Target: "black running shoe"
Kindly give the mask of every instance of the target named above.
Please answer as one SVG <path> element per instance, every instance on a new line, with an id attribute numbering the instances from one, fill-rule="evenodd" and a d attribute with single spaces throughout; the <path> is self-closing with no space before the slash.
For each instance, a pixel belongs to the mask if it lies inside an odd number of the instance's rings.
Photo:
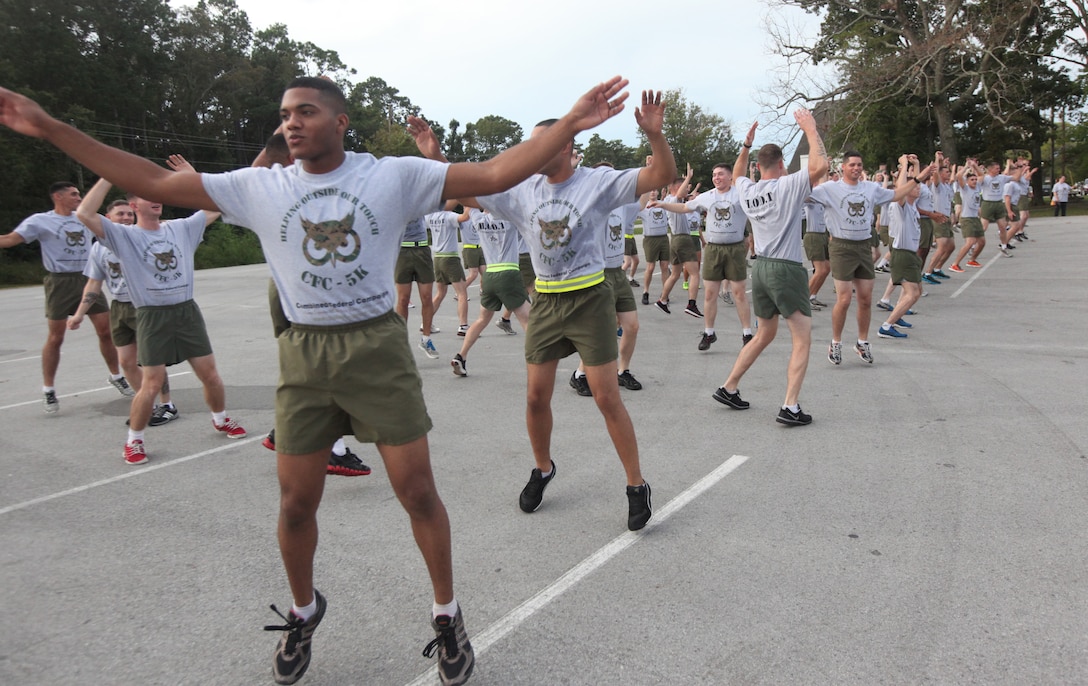
<path id="1" fill-rule="evenodd" d="M 553 460 L 551 463 L 551 472 L 547 478 L 543 477 L 540 469 L 534 468 L 531 473 L 530 479 L 521 492 L 519 500 L 519 505 L 522 511 L 529 513 L 535 512 L 541 504 L 544 491 L 546 487 L 554 477 L 556 472 L 556 466 Z"/>
<path id="2" fill-rule="evenodd" d="M 698 318 L 703 318 L 703 314 L 697 307 L 693 302 L 686 307 L 684 311 L 691 316 Z"/>
<path id="3" fill-rule="evenodd" d="M 170 422 L 179 417 L 180 413 L 176 406 L 169 406 L 159 404 L 153 411 L 149 420 L 148 424 L 153 427 L 160 426 Z"/>
<path id="4" fill-rule="evenodd" d="M 659 309 L 667 314 L 671 314 L 670 310 L 667 303 L 660 301 L 656 301 L 655 304 Z"/>
<path id="5" fill-rule="evenodd" d="M 363 463 L 357 455 L 353 453 L 350 449 L 346 449 L 345 455 L 338 455 L 333 452 L 330 456 L 329 462 L 327 466 L 327 474 L 346 476 L 362 476 L 371 474 L 371 468 Z"/>
<path id="6" fill-rule="evenodd" d="M 811 424 L 812 420 L 812 416 L 803 412 L 798 405 L 799 411 L 795 413 L 786 408 L 782 408 L 776 418 L 777 422 L 790 426 L 799 426 Z"/>
<path id="7" fill-rule="evenodd" d="M 754 334 L 742 334 L 742 348 L 746 345 L 754 338 Z"/>
<path id="8" fill-rule="evenodd" d="M 619 385 L 629 390 L 637 391 L 642 389 L 642 384 L 635 379 L 628 369 L 624 371 L 624 372 L 618 375 L 618 381 Z"/>
<path id="9" fill-rule="evenodd" d="M 719 402 L 737 410 L 744 410 L 750 408 L 750 403 L 741 399 L 739 393 L 739 389 L 732 393 L 728 392 L 724 387 L 719 387 L 714 393 L 712 397 Z"/>
<path id="10" fill-rule="evenodd" d="M 629 512 L 628 527 L 632 532 L 644 528 L 652 516 L 651 497 L 651 488 L 647 482 L 639 486 L 626 486 L 626 492 L 629 503 Z"/>
<path id="11" fill-rule="evenodd" d="M 461 611 L 459 607 L 456 616 L 441 615 L 431 621 L 437 635 L 424 649 L 423 656 L 429 658 L 438 655 L 438 671 L 441 683 L 445 686 L 457 686 L 467 682 L 474 668 L 474 653 L 465 629 Z"/>
<path id="12" fill-rule="evenodd" d="M 641 301 L 643 305 L 649 305 L 649 297 L 648 293 L 643 293 L 642 295 L 642 299 Z"/>
<path id="13" fill-rule="evenodd" d="M 716 333 L 708 334 L 704 332 L 700 341 L 698 345 L 698 350 L 703 351 L 708 350 L 713 343 L 717 341 Z"/>
<path id="14" fill-rule="evenodd" d="M 326 602 L 323 596 L 315 589 L 314 593 L 317 604 L 317 610 L 311 618 L 305 621 L 290 612 L 285 616 L 272 604 L 271 609 L 285 621 L 286 625 L 268 625 L 263 628 L 267 631 L 284 631 L 274 654 L 273 667 L 274 681 L 279 684 L 292 684 L 298 681 L 305 673 L 310 663 L 312 634 L 322 619 L 326 609 Z"/>
<path id="15" fill-rule="evenodd" d="M 458 352 L 451 361 L 451 364 L 454 374 L 458 376 L 467 376 L 467 370 L 466 361 Z"/>
<path id="16" fill-rule="evenodd" d="M 580 377 L 576 376 L 576 372 L 572 372 L 569 384 L 580 396 L 591 397 L 592 393 L 588 383 L 588 377 L 584 376 Z"/>

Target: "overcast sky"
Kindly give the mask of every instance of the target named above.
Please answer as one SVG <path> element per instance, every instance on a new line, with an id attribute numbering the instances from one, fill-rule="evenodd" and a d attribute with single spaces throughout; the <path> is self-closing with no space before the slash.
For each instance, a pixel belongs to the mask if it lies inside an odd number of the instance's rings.
<path id="1" fill-rule="evenodd" d="M 756 2 L 734 0 L 689 4 L 652 3 L 641 0 L 557 0 L 526 4 L 488 0 L 381 2 L 346 3 L 341 0 L 237 0 L 255 30 L 277 23 L 285 24 L 292 39 L 336 51 L 344 63 L 357 70 L 354 81 L 379 76 L 421 108 L 425 117 L 446 126 L 453 117 L 464 124 L 494 113 L 519 123 L 526 132 L 539 120 L 564 114 L 578 97 L 596 83 L 618 74 L 630 79 L 628 109 L 595 131 L 607 139 L 622 139 L 632 145 L 638 140 L 632 111 L 643 89 L 683 88 L 688 100 L 732 122 L 734 136 L 740 138 L 754 119 L 769 120 L 756 103 L 756 93 L 771 81 L 767 69 L 781 62 L 771 54 L 765 23 L 769 12 L 816 32 L 819 23 L 809 15 Z M 577 139 L 584 145 L 592 134 L 586 132 Z M 196 2 L 174 0 L 174 6 Z M 771 142 L 757 135 L 757 143 Z"/>

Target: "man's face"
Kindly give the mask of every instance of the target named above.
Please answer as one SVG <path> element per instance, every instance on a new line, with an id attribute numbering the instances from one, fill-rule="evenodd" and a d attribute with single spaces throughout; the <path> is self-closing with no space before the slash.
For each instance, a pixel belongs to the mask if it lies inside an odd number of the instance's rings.
<path id="1" fill-rule="evenodd" d="M 135 224 L 135 214 L 131 205 L 117 205 L 108 211 L 106 215 L 109 220 L 117 224 L 130 225 Z"/>
<path id="2" fill-rule="evenodd" d="M 972 189 L 976 188 L 978 181 L 977 175 L 970 175 L 966 177 L 967 185 Z"/>
<path id="3" fill-rule="evenodd" d="M 64 212 L 69 213 L 76 211 L 81 201 L 81 195 L 79 190 L 74 187 L 67 187 L 52 194 L 52 198 L 56 207 Z"/>
<path id="4" fill-rule="evenodd" d="M 940 182 L 947 183 L 951 180 L 952 174 L 950 167 L 942 166 L 940 170 Z"/>
<path id="5" fill-rule="evenodd" d="M 988 165 L 986 169 L 987 174 L 991 176 L 996 176 L 1000 171 L 1000 164 L 996 163 L 991 163 L 993 164 Z"/>
<path id="6" fill-rule="evenodd" d="M 135 214 L 134 216 L 140 218 L 149 218 L 156 219 L 162 216 L 162 203 L 154 203 L 141 198 L 133 198 L 130 202 L 130 206 Z"/>
<path id="7" fill-rule="evenodd" d="M 310 88 L 295 88 L 285 91 L 281 101 L 281 120 L 283 124 L 283 132 L 293 159 L 308 160 L 323 157 L 341 148 L 343 136 L 348 124 L 347 114 L 338 113 L 327 101 L 320 91 Z"/>
<path id="8" fill-rule="evenodd" d="M 721 191 L 726 191 L 730 188 L 732 180 L 732 175 L 731 171 L 723 167 L 717 167 L 713 169 L 712 176 L 712 182 L 716 190 Z"/>
<path id="9" fill-rule="evenodd" d="M 844 180 L 852 183 L 856 183 L 861 179 L 863 172 L 863 160 L 859 157 L 849 157 L 844 160 L 842 166 L 842 173 Z"/>

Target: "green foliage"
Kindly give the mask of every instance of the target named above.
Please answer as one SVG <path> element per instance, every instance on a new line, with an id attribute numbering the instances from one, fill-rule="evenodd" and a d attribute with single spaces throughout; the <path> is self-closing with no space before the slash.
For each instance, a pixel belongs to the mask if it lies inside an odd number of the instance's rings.
<path id="1" fill-rule="evenodd" d="M 626 145 L 621 139 L 605 140 L 599 134 L 594 133 L 582 151 L 583 155 L 583 165 L 592 167 L 598 163 L 605 161 L 609 162 L 617 169 L 625 169 L 644 166 L 645 162 L 645 156 L 640 155 L 639 149 Z"/>
<path id="2" fill-rule="evenodd" d="M 665 91 L 662 98 L 666 105 L 663 132 L 673 151 L 678 170 L 683 175 L 687 164 L 691 165 L 694 171 L 692 184 L 702 182 L 705 188 L 709 185 L 714 165 L 723 162 L 732 165 L 739 151 L 739 142 L 732 136 L 732 125 L 719 115 L 705 110 L 699 105 L 688 100 L 681 88 Z M 641 130 L 639 156 L 649 155 L 649 146 Z"/>
<path id="3" fill-rule="evenodd" d="M 216 221 L 206 229 L 204 239 L 198 248 L 195 257 L 196 269 L 202 269 L 260 263 L 265 262 L 259 241 L 254 233 L 245 229 Z"/>

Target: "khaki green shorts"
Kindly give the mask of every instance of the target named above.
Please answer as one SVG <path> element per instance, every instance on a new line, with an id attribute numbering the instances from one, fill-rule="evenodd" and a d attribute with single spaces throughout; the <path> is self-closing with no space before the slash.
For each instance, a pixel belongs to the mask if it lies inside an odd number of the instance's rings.
<path id="1" fill-rule="evenodd" d="M 690 235 L 686 234 L 673 235 L 670 244 L 670 264 L 682 264 L 698 261 L 698 252 L 694 247 Z"/>
<path id="2" fill-rule="evenodd" d="M 962 199 L 961 195 L 958 191 L 954 193 L 952 200 L 953 207 L 957 206 L 962 205 Z"/>
<path id="3" fill-rule="evenodd" d="M 878 237 L 879 243 L 885 247 L 890 247 L 892 241 L 890 236 L 889 227 L 883 225 L 878 227 Z"/>
<path id="4" fill-rule="evenodd" d="M 961 217 L 960 222 L 960 227 L 961 233 L 965 238 L 974 237 L 983 237 L 985 232 L 981 220 L 977 217 Z"/>
<path id="5" fill-rule="evenodd" d="M 761 256 L 754 264 L 752 277 L 752 302 L 754 314 L 761 319 L 770 319 L 780 315 L 787 317 L 798 311 L 807 316 L 811 316 L 811 307 L 809 298 L 808 275 L 801 263 Z"/>
<path id="6" fill-rule="evenodd" d="M 829 238 L 826 232 L 818 233 L 806 233 L 803 238 L 803 243 L 806 255 L 810 262 L 825 261 L 829 261 Z"/>
<path id="7" fill-rule="evenodd" d="M 608 280 L 584 289 L 559 293 L 538 293 L 531 309 L 525 340 L 525 357 L 528 364 L 541 364 L 566 357 L 577 351 L 587 366 L 599 366 L 616 360 L 618 356 L 616 329 L 616 312 L 613 292 Z"/>
<path id="8" fill-rule="evenodd" d="M 833 279 L 843 281 L 851 281 L 855 279 L 875 280 L 875 271 L 871 247 L 869 240 L 851 240 L 835 238 L 829 243 L 829 256 Z"/>
<path id="9" fill-rule="evenodd" d="M 701 278 L 708 281 L 745 281 L 747 277 L 747 246 L 744 240 L 729 244 L 706 243 L 701 271 Z"/>
<path id="10" fill-rule="evenodd" d="M 633 235 L 629 236 L 625 235 L 624 248 L 624 256 L 638 256 L 637 244 Z"/>
<path id="11" fill-rule="evenodd" d="M 933 222 L 933 234 L 936 239 L 945 239 L 953 237 L 951 223 L 948 222 L 942 223 Z"/>
<path id="12" fill-rule="evenodd" d="M 659 236 L 643 236 L 643 249 L 646 262 L 666 262 L 670 260 L 669 243 L 669 238 L 666 234 Z"/>
<path id="13" fill-rule="evenodd" d="M 1017 209 L 1018 212 L 1025 212 L 1030 211 L 1031 199 L 1029 195 L 1025 194 L 1020 197 L 1018 202 Z"/>
<path id="14" fill-rule="evenodd" d="M 426 283 L 434 283 L 435 277 L 434 264 L 430 248 L 426 246 L 418 246 L 416 247 L 401 247 L 395 269 L 394 280 L 396 284 L 409 284 L 413 282 Z"/>
<path id="15" fill-rule="evenodd" d="M 528 295 L 519 270 L 513 269 L 500 269 L 490 268 L 483 273 L 480 300 L 481 307 L 496 313 L 504 307 L 514 311 L 528 300 Z"/>
<path id="16" fill-rule="evenodd" d="M 457 257 L 443 256 L 434 258 L 434 263 L 435 281 L 439 283 L 450 284 L 457 283 L 465 281 L 465 274 L 460 259 Z"/>
<path id="17" fill-rule="evenodd" d="M 933 241 L 934 231 L 933 220 L 927 217 L 920 217 L 919 222 L 920 228 L 919 251 L 924 252 L 929 250 Z"/>
<path id="18" fill-rule="evenodd" d="M 137 343 L 137 310 L 131 302 L 124 302 L 114 299 L 110 306 L 110 326 L 111 336 L 114 346 L 120 348 Z"/>
<path id="19" fill-rule="evenodd" d="M 519 253 L 519 270 L 522 277 L 523 285 L 528 293 L 535 290 L 536 273 L 533 267 L 530 255 L 527 253 Z"/>
<path id="20" fill-rule="evenodd" d="M 703 244 L 701 234 L 696 234 L 692 233 L 694 234 L 690 234 L 693 246 L 697 254 L 702 252 L 703 248 Z"/>
<path id="21" fill-rule="evenodd" d="M 1007 213 L 1003 201 L 992 201 L 982 200 L 979 212 L 979 218 L 991 221 L 998 221 L 1007 219 Z"/>
<path id="22" fill-rule="evenodd" d="M 367 321 L 340 327 L 315 327 L 295 324 L 278 339 L 280 374 L 276 395 L 276 446 L 278 452 L 286 454 L 306 454 L 329 448 L 339 437 L 351 433 L 361 442 L 401 445 L 423 437 L 432 427 L 423 398 L 421 380 L 410 348 L 404 319 L 391 312 Z"/>
<path id="23" fill-rule="evenodd" d="M 281 334 L 291 326 L 290 322 L 287 318 L 282 305 L 274 280 L 269 279 L 268 293 L 270 312 L 273 325 L 274 337 L 278 338 Z"/>
<path id="24" fill-rule="evenodd" d="M 881 238 L 879 233 L 875 226 L 871 228 L 871 233 L 869 242 L 870 248 L 879 248 L 881 244 Z"/>
<path id="25" fill-rule="evenodd" d="M 209 355 L 213 352 L 202 315 L 196 303 L 191 300 L 176 305 L 141 307 L 137 309 L 137 361 L 142 366 L 173 365 L 190 359 Z"/>
<path id="26" fill-rule="evenodd" d="M 922 266 L 922 260 L 916 252 L 908 250 L 893 248 L 891 252 L 891 258 L 890 262 L 892 283 L 897 285 L 903 282 L 920 283 L 922 278 L 921 270 Z"/>
<path id="27" fill-rule="evenodd" d="M 633 312 L 637 310 L 637 305 L 634 294 L 626 274 L 622 268 L 607 268 L 604 270 L 605 276 L 605 280 L 611 283 L 613 291 L 615 312 Z"/>
<path id="28" fill-rule="evenodd" d="M 477 268 L 486 265 L 481 248 L 477 247 L 464 246 L 462 250 L 462 263 L 464 268 L 468 269 Z"/>
<path id="29" fill-rule="evenodd" d="M 65 320 L 76 312 L 82 300 L 83 291 L 88 278 L 79 272 L 64 272 L 62 273 L 47 273 L 43 280 L 45 292 L 45 315 L 48 320 Z M 89 309 L 86 314 L 95 315 L 108 312 L 109 308 L 103 294 L 99 292 L 95 302 Z"/>

